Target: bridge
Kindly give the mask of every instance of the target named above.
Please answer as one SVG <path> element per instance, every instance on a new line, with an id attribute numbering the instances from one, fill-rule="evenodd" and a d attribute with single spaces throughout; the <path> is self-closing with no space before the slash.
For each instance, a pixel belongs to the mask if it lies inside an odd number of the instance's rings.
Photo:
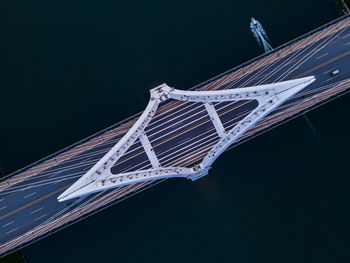
<path id="1" fill-rule="evenodd" d="M 124 121 L 33 164 L 5 177 L 0 183 L 0 253 L 3 255 L 31 243 L 169 178 L 182 177 L 194 180 L 207 174 L 210 167 L 221 153 L 274 127 L 347 92 L 350 86 L 350 16 L 345 16 L 259 57 L 186 91 L 179 90 L 164 84 L 151 90 L 150 101 L 144 112 Z M 335 76 L 328 74 L 335 68 L 339 69 L 339 74 Z"/>
<path id="2" fill-rule="evenodd" d="M 178 177 L 184 177 L 192 180 L 196 180 L 201 177 L 207 174 L 211 164 L 215 161 L 215 159 L 246 131 L 253 126 L 260 120 L 288 99 L 302 90 L 314 81 L 315 77 L 306 77 L 300 79 L 292 80 L 259 86 L 211 91 L 182 91 L 171 88 L 165 84 L 151 90 L 151 96 L 150 101 L 146 109 L 137 121 L 117 144 L 84 175 L 68 189 L 58 197 L 58 201 L 65 201 L 74 198 L 108 189 L 147 181 Z M 145 129 L 155 114 L 159 104 L 168 99 L 178 100 L 188 102 L 203 103 L 209 117 L 216 131 L 218 136 L 217 141 L 204 157 L 200 164 L 191 168 L 185 167 L 162 167 L 146 134 Z M 145 169 L 115 174 L 110 171 L 116 163 L 129 149 L 138 138 L 140 142 L 142 150 L 146 153 L 152 167 L 151 169 Z M 235 124 L 230 130 L 226 130 L 216 109 L 213 103 L 232 102 L 239 102 L 241 101 L 256 101 L 254 108 L 249 111 L 247 115 Z"/>

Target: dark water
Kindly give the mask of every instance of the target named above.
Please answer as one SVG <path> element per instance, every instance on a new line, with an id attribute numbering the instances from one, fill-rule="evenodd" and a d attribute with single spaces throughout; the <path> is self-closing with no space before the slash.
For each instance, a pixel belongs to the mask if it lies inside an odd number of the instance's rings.
<path id="1" fill-rule="evenodd" d="M 259 1 L 134 1 L 119 3 L 115 1 L 39 1 L 4 1 L 0 3 L 0 86 L 1 90 L 0 117 L 0 147 L 1 167 L 6 174 L 144 109 L 148 99 L 148 90 L 163 81 L 179 89 L 186 89 L 262 53 L 249 30 L 249 20 L 252 15 L 262 22 L 275 47 L 337 17 L 338 13 L 331 0 Z M 350 262 L 350 229 L 348 153 L 350 125 L 348 119 L 350 100 L 349 94 L 307 115 L 316 129 L 318 140 L 303 118 L 298 118 L 223 155 L 215 164 L 209 175 L 196 183 L 180 180 L 170 180 L 24 249 L 30 262 Z"/>

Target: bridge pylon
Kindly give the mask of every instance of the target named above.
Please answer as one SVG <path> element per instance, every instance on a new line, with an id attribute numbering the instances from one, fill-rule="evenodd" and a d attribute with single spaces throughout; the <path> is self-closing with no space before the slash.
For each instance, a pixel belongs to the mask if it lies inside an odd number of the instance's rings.
<path id="1" fill-rule="evenodd" d="M 109 152 L 105 155 L 88 171 L 78 180 L 58 197 L 58 201 L 63 201 L 112 188 L 148 181 L 169 178 L 183 177 L 194 181 L 207 174 L 213 162 L 234 142 L 249 129 L 284 102 L 313 82 L 315 78 L 311 76 L 282 82 L 257 86 L 234 89 L 207 91 L 188 91 L 178 90 L 163 84 L 151 90 L 149 103 L 144 111 L 127 133 L 113 146 Z M 181 101 L 190 102 L 203 103 L 208 114 L 215 128 L 219 138 L 216 144 L 209 150 L 200 163 L 191 167 L 162 167 L 147 135 L 145 129 L 152 119 L 157 111 L 159 104 L 170 99 Z M 245 100 L 255 100 L 258 102 L 256 107 L 233 127 L 229 130 L 225 129 L 215 108 L 213 103 L 228 101 L 242 101 Z M 116 174 L 111 173 L 111 169 L 135 142 L 138 138 L 151 164 L 152 168 L 143 170 L 138 170 Z"/>

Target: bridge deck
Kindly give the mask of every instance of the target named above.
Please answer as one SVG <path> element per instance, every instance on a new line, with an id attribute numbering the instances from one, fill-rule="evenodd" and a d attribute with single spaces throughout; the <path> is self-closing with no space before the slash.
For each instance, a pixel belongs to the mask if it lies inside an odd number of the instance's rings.
<path id="1" fill-rule="evenodd" d="M 65 190 L 109 150 L 125 133 L 135 121 L 134 119 L 108 130 L 78 145 L 3 180 L 0 185 L 0 253 L 6 253 L 21 245 L 26 244 L 97 211 L 107 206 L 111 205 L 136 192 L 151 186 L 158 182 L 144 182 L 83 197 L 68 204 L 57 202 L 57 196 Z M 316 76 L 316 81 L 265 118 L 238 140 L 235 145 L 319 103 L 347 90 L 350 86 L 350 17 L 346 18 L 318 31 L 251 63 L 196 87 L 202 90 L 224 89 L 258 85 L 312 75 Z M 172 102 L 162 106 L 146 132 L 162 165 L 190 165 L 201 160 L 210 148 L 218 139 L 215 129 L 209 119 L 203 105 L 194 103 L 180 102 Z M 254 100 L 236 103 L 216 103 L 215 107 L 219 114 L 225 128 L 231 127 L 254 107 Z M 115 172 L 150 166 L 146 155 L 136 143 L 115 167 Z M 336 67 L 341 71 L 337 76 L 331 77 L 328 73 Z"/>

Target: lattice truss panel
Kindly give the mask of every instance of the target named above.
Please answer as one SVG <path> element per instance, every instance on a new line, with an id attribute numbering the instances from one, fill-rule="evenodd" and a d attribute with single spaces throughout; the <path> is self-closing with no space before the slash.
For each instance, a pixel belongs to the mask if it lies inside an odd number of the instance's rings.
<path id="1" fill-rule="evenodd" d="M 195 180 L 207 174 L 212 164 L 218 157 L 224 151 L 246 131 L 284 102 L 313 82 L 316 79 L 312 76 L 303 78 L 246 88 L 206 91 L 184 91 L 175 89 L 163 84 L 150 91 L 150 100 L 145 110 L 126 134 L 117 142 L 113 148 L 76 182 L 58 197 L 58 201 L 64 201 L 91 193 L 135 183 L 166 178 L 179 177 Z M 159 124 L 156 116 L 159 104 L 171 99 L 189 103 L 182 112 L 172 113 L 171 109 L 167 112 L 167 116 Z M 182 160 L 188 160 L 195 152 L 205 152 L 201 162 L 190 167 Z M 196 105 L 196 111 L 188 110 Z M 180 159 L 178 153 L 182 153 Z"/>

